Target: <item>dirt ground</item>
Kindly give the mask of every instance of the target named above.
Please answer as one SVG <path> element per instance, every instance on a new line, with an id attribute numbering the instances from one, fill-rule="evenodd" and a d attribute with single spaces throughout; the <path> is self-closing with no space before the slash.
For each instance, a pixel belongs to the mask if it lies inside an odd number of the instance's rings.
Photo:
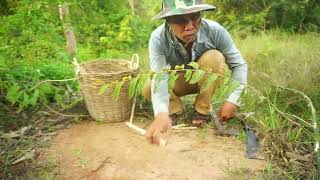
<path id="1" fill-rule="evenodd" d="M 124 123 L 99 123 L 92 121 L 84 121 L 60 132 L 53 139 L 50 147 L 47 152 L 47 158 L 52 158 L 56 160 L 62 179 L 90 179 L 94 180 L 107 179 L 174 179 L 233 179 L 230 173 L 241 169 L 249 177 L 266 168 L 266 162 L 262 160 L 250 160 L 245 158 L 245 143 L 234 137 L 223 137 L 215 135 L 211 128 L 206 133 L 202 130 L 174 130 L 166 147 L 160 147 L 148 144 L 144 136 L 139 135 L 133 130 L 128 128 Z"/>

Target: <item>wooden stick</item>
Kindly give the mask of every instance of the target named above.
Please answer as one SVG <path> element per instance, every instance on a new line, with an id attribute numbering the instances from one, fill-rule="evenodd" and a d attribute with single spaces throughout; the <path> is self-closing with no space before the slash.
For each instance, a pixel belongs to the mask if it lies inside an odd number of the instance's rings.
<path id="1" fill-rule="evenodd" d="M 142 135 L 145 135 L 146 134 L 146 130 L 138 127 L 138 126 L 135 125 L 131 123 L 127 122 L 126 121 L 126 125 L 133 129 Z"/>
<path id="2" fill-rule="evenodd" d="M 193 130 L 198 128 L 196 127 L 188 127 L 187 124 L 178 124 L 180 125 L 172 126 L 173 131 L 174 130 Z"/>
<path id="3" fill-rule="evenodd" d="M 136 98 L 137 92 L 135 92 L 134 99 L 133 98 L 133 103 L 131 112 L 130 121 L 129 121 L 130 123 L 131 125 L 133 120 L 135 108 L 136 102 Z"/>
<path id="4" fill-rule="evenodd" d="M 173 126 L 172 129 L 175 130 L 194 130 L 198 128 L 196 127 L 177 127 Z"/>

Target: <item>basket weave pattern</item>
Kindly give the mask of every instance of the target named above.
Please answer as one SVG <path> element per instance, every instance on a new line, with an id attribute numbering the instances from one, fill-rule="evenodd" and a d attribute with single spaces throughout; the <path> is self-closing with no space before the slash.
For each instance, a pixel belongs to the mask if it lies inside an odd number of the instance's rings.
<path id="1" fill-rule="evenodd" d="M 78 68 L 80 77 L 79 79 L 81 91 L 83 95 L 85 100 L 86 106 L 90 114 L 94 119 L 98 121 L 109 122 L 118 122 L 128 120 L 130 116 L 133 101 L 129 100 L 128 93 L 129 83 L 128 81 L 124 82 L 117 100 L 113 99 L 113 87 L 109 87 L 104 93 L 100 94 L 99 95 L 99 91 L 104 84 L 110 83 L 117 80 L 121 81 L 123 77 L 131 76 L 133 77 L 137 75 L 138 71 L 138 65 L 133 66 L 131 62 L 126 60 L 116 59 L 112 60 L 96 59 L 97 60 L 90 61 L 83 63 L 79 64 Z"/>

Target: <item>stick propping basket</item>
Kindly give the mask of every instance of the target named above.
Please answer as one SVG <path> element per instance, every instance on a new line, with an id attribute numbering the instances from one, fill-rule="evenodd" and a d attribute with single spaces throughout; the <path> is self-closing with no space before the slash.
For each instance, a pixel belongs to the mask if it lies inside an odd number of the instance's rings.
<path id="1" fill-rule="evenodd" d="M 136 102 L 136 97 L 137 93 L 135 93 L 132 106 L 131 111 L 130 119 L 129 122 L 124 123 L 130 128 L 134 130 L 140 134 L 142 135 L 146 135 L 146 130 L 135 125 L 133 123 L 134 114 Z M 134 54 L 131 61 L 132 65 L 130 66 L 135 67 L 139 62 L 139 58 L 137 54 Z M 160 146 L 165 146 L 167 143 L 167 141 L 161 138 L 160 139 Z"/>

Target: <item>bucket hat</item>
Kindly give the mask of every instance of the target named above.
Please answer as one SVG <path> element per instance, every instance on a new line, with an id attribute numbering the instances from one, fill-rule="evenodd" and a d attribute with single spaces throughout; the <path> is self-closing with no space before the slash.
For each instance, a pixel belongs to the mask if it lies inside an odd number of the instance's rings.
<path id="1" fill-rule="evenodd" d="M 162 11 L 152 19 L 163 19 L 170 16 L 181 15 L 186 14 L 203 11 L 212 11 L 216 9 L 216 7 L 215 6 L 203 3 L 203 0 L 163 0 L 162 5 Z"/>

